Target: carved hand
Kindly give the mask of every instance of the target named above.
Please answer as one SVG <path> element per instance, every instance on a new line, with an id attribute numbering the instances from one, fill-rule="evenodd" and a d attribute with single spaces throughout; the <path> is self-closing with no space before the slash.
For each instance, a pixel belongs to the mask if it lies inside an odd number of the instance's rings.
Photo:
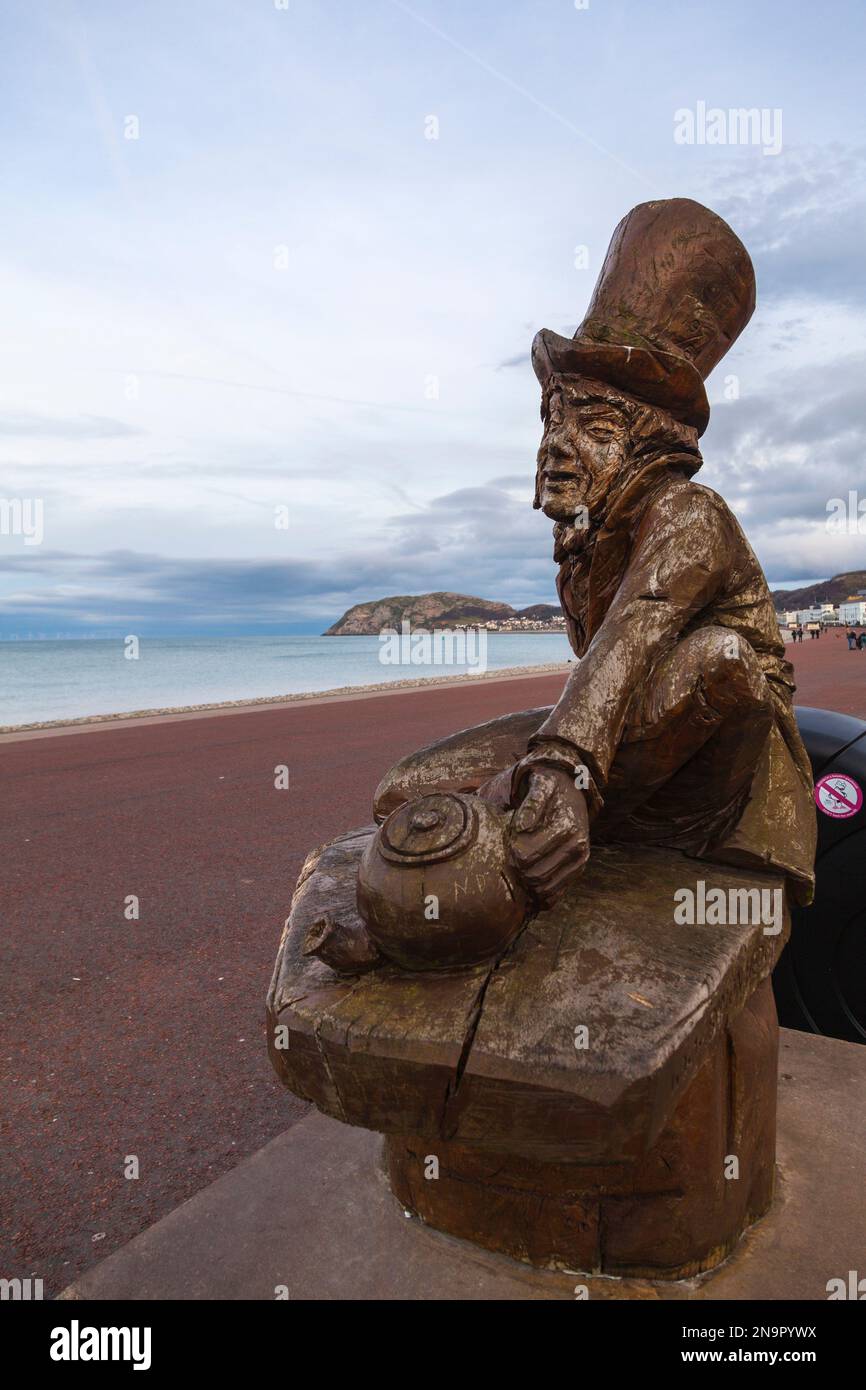
<path id="1" fill-rule="evenodd" d="M 581 873 L 589 856 L 590 847 L 587 803 L 583 792 L 575 787 L 572 777 L 564 770 L 541 766 L 534 769 L 525 783 L 525 792 L 513 817 L 511 828 L 511 855 L 523 881 L 545 907 L 552 905 L 567 885 Z"/>

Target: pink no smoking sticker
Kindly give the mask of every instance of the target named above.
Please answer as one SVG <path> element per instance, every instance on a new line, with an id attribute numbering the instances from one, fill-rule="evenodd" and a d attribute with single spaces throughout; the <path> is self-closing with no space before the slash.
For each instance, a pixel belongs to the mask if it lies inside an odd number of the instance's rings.
<path id="1" fill-rule="evenodd" d="M 820 809 L 830 817 L 843 818 L 856 814 L 862 808 L 864 797 L 860 785 L 848 774 L 832 773 L 820 778 L 815 787 L 815 800 Z"/>

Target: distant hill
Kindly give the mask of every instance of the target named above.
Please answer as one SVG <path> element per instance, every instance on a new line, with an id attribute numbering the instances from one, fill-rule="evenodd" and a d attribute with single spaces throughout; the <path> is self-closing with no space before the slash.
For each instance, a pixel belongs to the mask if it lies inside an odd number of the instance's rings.
<path id="1" fill-rule="evenodd" d="M 805 609 L 825 602 L 837 605 L 860 590 L 866 590 L 866 570 L 841 573 L 830 579 L 797 589 L 779 590 L 772 591 L 772 596 L 776 610 L 782 612 L 788 610 Z"/>
<path id="2" fill-rule="evenodd" d="M 508 604 L 447 591 L 440 591 L 427 594 L 392 596 L 357 604 L 348 610 L 323 635 L 327 636 L 378 635 L 385 628 L 399 629 L 404 619 L 414 628 L 431 630 L 483 623 L 522 620 L 544 626 L 562 615 L 561 606 L 553 604 L 535 604 L 518 610 Z M 825 602 L 839 603 L 860 590 L 866 590 L 866 569 L 843 573 L 815 584 L 795 589 L 770 591 L 777 612 L 806 608 Z"/>
<path id="3" fill-rule="evenodd" d="M 548 621 L 554 617 L 558 617 L 562 615 L 562 609 L 560 605 L 540 604 L 536 604 L 524 609 L 518 610 L 516 616 L 531 620 L 544 621 Z"/>
<path id="4" fill-rule="evenodd" d="M 432 629 L 524 618 L 536 622 L 546 622 L 562 613 L 558 605 L 537 604 L 519 611 L 507 604 L 449 592 L 436 592 L 431 594 L 394 596 L 357 604 L 351 608 L 322 635 L 328 636 L 377 635 L 385 628 L 399 628 L 404 619 L 414 628 Z"/>

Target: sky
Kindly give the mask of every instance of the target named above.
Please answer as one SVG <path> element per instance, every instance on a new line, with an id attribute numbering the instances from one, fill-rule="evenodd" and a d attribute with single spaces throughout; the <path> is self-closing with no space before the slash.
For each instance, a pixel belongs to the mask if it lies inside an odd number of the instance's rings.
<path id="1" fill-rule="evenodd" d="M 863 261 L 866 168 L 863 85 L 865 12 L 861 0 L 649 4 L 638 0 L 158 0 L 126 6 L 103 0 L 6 0 L 0 21 L 0 127 L 3 149 L 0 252 L 0 636 L 320 632 L 354 602 L 441 588 L 521 605 L 556 601 L 549 521 L 531 509 L 540 402 L 528 347 L 541 326 L 571 335 L 582 318 L 615 223 L 637 202 L 676 195 L 697 198 L 728 219 L 756 264 L 759 304 L 749 327 L 707 383 L 713 409 L 699 478 L 732 504 L 775 587 L 866 567 L 866 536 L 827 531 L 828 504 L 852 491 L 866 500 L 866 274 Z M 755 143 L 682 143 L 683 111 L 696 113 L 704 109 L 759 108 L 767 136 Z"/>

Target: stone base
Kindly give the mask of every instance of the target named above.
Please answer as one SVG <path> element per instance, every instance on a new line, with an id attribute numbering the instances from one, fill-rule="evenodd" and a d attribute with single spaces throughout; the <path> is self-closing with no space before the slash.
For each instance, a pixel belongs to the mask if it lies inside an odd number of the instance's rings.
<path id="1" fill-rule="evenodd" d="M 399 1136 L 386 1138 L 387 1169 L 392 1187 L 402 1205 L 438 1229 L 537 1266 L 560 1267 L 636 1277 L 681 1279 L 715 1267 L 734 1249 L 744 1229 L 767 1211 L 772 1199 L 774 1179 L 778 1029 L 770 980 L 766 980 L 717 1040 L 649 1153 L 637 1162 L 599 1165 L 543 1162 L 466 1145 Z"/>

